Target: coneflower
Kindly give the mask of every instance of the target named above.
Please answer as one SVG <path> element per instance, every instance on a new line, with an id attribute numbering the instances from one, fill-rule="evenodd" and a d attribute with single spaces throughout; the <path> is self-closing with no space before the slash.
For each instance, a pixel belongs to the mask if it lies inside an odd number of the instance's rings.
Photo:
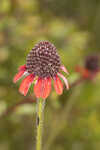
<path id="1" fill-rule="evenodd" d="M 59 95 L 62 94 L 63 90 L 63 85 L 60 79 L 61 77 L 64 81 L 67 89 L 69 89 L 68 81 L 67 80 L 60 72 L 61 70 L 68 74 L 68 72 L 66 68 L 61 63 L 59 55 L 58 56 L 56 48 L 54 45 L 47 41 L 46 41 L 36 44 L 35 46 L 30 52 L 27 57 L 25 65 L 19 67 L 18 71 L 19 71 L 15 76 L 13 81 L 14 81 L 15 84 L 23 75 L 25 75 L 25 79 L 22 82 L 19 89 L 20 93 L 26 96 L 27 93 L 30 86 L 33 82 L 35 79 L 36 81 L 34 87 L 34 92 L 37 98 L 41 98 L 45 99 L 49 96 L 51 89 L 51 82 L 52 78 L 54 82 L 54 87 L 56 91 Z"/>
<path id="2" fill-rule="evenodd" d="M 25 65 L 19 67 L 18 72 L 15 76 L 13 82 L 16 83 L 21 77 L 25 75 L 25 77 L 20 86 L 19 91 L 19 92 L 25 96 L 26 96 L 27 93 L 29 89 L 34 80 L 35 82 L 34 89 L 34 93 L 37 98 L 37 135 L 36 150 L 41 150 L 42 132 L 43 113 L 44 104 L 45 100 L 49 95 L 51 90 L 51 81 L 52 79 L 54 83 L 54 87 L 56 91 L 59 95 L 62 94 L 63 90 L 63 85 L 61 80 L 59 79 L 61 78 L 63 79 L 67 89 L 69 89 L 69 87 L 67 79 L 62 75 L 60 71 L 63 71 L 68 74 L 68 72 L 66 68 L 61 63 L 59 55 L 58 56 L 56 48 L 54 45 L 47 41 L 43 41 L 45 42 L 41 42 L 36 45 L 35 46 L 30 52 L 27 57 Z"/>

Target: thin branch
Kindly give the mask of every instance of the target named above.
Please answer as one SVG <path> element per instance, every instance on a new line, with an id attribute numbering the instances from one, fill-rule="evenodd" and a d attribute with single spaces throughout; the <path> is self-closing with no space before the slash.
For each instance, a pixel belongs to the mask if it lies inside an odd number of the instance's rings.
<path id="1" fill-rule="evenodd" d="M 29 97 L 27 98 L 26 98 L 17 103 L 12 106 L 8 108 L 7 109 L 0 117 L 0 119 L 1 119 L 12 113 L 14 111 L 15 111 L 16 108 L 24 104 L 32 104 L 36 102 L 36 100 L 34 100 L 30 97 Z"/>

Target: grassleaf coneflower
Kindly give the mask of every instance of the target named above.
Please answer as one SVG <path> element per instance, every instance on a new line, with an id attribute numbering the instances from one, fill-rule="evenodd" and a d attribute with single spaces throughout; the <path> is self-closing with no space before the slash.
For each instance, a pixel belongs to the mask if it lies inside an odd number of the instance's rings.
<path id="1" fill-rule="evenodd" d="M 68 74 L 68 72 L 66 68 L 61 63 L 59 55 L 58 56 L 56 48 L 54 45 L 47 41 L 46 41 L 36 44 L 35 46 L 29 53 L 26 60 L 26 64 L 22 66 L 19 67 L 18 72 L 15 76 L 13 81 L 14 81 L 15 84 L 23 75 L 25 75 L 25 79 L 22 82 L 19 89 L 19 92 L 25 96 L 26 96 L 27 93 L 30 86 L 33 82 L 35 80 L 36 80 L 36 84 L 34 86 L 34 92 L 37 98 L 41 98 L 45 99 L 49 96 L 51 89 L 51 82 L 52 78 L 54 82 L 54 87 L 56 91 L 59 95 L 62 94 L 63 90 L 63 85 L 60 79 L 61 78 L 63 79 L 67 89 L 69 89 L 69 87 L 67 79 L 62 75 L 60 71 L 63 71 Z"/>
<path id="2" fill-rule="evenodd" d="M 29 53 L 26 59 L 26 64 L 22 66 L 19 67 L 18 72 L 15 76 L 13 80 L 14 83 L 16 83 L 21 77 L 25 75 L 25 77 L 20 86 L 19 91 L 19 92 L 25 96 L 28 92 L 29 88 L 33 82 L 34 80 L 35 82 L 34 89 L 34 93 L 37 99 L 37 137 L 36 150 L 41 150 L 42 132 L 43 114 L 44 103 L 46 98 L 48 97 L 51 91 L 51 81 L 52 79 L 54 83 L 54 87 L 57 93 L 57 94 L 61 95 L 63 92 L 63 84 L 60 78 L 62 78 L 65 84 L 67 89 L 69 89 L 68 81 L 67 80 L 61 72 L 62 71 L 63 71 L 68 74 L 68 72 L 66 68 L 61 63 L 60 58 L 54 45 L 47 41 L 43 41 L 35 45 L 35 46 Z"/>

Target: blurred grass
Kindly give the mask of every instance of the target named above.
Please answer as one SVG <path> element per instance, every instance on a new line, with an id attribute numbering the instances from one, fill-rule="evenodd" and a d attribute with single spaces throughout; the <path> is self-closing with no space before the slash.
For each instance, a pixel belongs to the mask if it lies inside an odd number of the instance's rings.
<path id="1" fill-rule="evenodd" d="M 99 40 L 100 34 L 100 28 L 99 30 L 100 23 L 99 19 L 100 15 L 100 1 L 96 0 L 88 1 L 84 1 L 78 0 L 77 2 L 65 0 L 64 1 L 56 0 L 47 1 L 47 0 L 39 1 L 41 0 L 1 0 L 0 3 L 0 72 L 0 115 L 9 107 L 15 104 L 21 100 L 23 96 L 19 94 L 18 89 L 20 82 L 18 82 L 15 86 L 12 82 L 13 77 L 17 71 L 17 67 L 25 63 L 26 57 L 28 53 L 33 47 L 36 43 L 42 40 L 48 40 L 53 43 L 57 48 L 62 60 L 62 62 L 68 69 L 70 73 L 68 77 L 69 82 L 72 83 L 78 79 L 79 75 L 76 74 L 74 70 L 75 66 L 80 64 L 84 66 L 84 58 L 88 55 L 92 53 L 99 53 L 100 44 Z M 87 81 L 68 91 L 64 90 L 63 95 L 59 96 L 53 90 L 50 96 L 47 101 L 45 112 L 44 139 L 43 145 L 45 150 L 53 149 L 56 150 L 77 150 L 75 149 L 84 150 L 97 150 L 100 146 L 100 98 L 99 100 L 100 94 L 100 75 L 99 73 L 94 82 Z M 23 150 L 21 149 L 28 150 L 35 149 L 35 114 L 36 110 L 35 108 L 35 104 L 27 104 L 23 106 L 20 106 L 11 114 L 5 117 L 0 120 L 0 150 Z M 33 90 L 32 87 L 28 95 L 30 95 L 34 98 L 34 94 L 35 93 L 31 94 Z"/>

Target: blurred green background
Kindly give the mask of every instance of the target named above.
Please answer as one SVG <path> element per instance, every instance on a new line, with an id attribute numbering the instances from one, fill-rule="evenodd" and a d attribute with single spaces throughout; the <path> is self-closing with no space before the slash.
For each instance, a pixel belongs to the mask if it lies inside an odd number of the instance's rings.
<path id="1" fill-rule="evenodd" d="M 35 145 L 36 141 L 35 139 L 36 131 L 35 126 L 36 104 L 29 103 L 21 105 L 12 109 L 10 113 L 6 113 L 6 115 L 3 115 L 6 110 L 10 107 L 19 103 L 24 100 L 28 100 L 31 96 L 31 98 L 35 99 L 32 87 L 26 97 L 22 96 L 18 91 L 19 86 L 21 82 L 20 80 L 16 85 L 12 83 L 13 77 L 16 73 L 19 66 L 25 64 L 26 57 L 28 53 L 34 46 L 38 42 L 44 40 L 48 40 L 54 44 L 57 48 L 62 60 L 62 63 L 66 66 L 70 73 L 68 77 L 70 84 L 76 81 L 79 77 L 74 68 L 78 65 L 84 65 L 84 58 L 88 55 L 99 53 L 100 49 L 100 0 L 29 0 L 0 0 L 0 116 L 4 116 L 0 118 L 0 150 L 35 150 Z M 86 81 L 73 88 L 68 91 L 64 90 L 64 94 L 59 97 L 53 89 L 51 94 L 47 100 L 45 110 L 45 118 L 43 142 L 43 150 L 99 150 L 100 148 L 100 74 L 98 74 L 94 81 Z"/>

